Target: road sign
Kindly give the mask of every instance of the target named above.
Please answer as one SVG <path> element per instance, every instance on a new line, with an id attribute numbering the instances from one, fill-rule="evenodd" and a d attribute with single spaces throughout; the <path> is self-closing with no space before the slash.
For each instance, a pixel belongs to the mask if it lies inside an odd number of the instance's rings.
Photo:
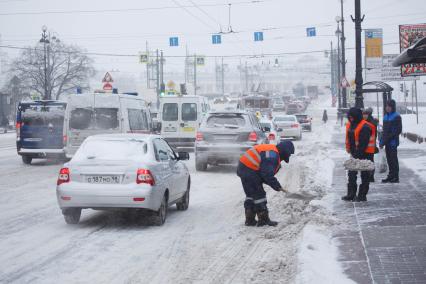
<path id="1" fill-rule="evenodd" d="M 105 84 L 104 82 L 103 89 L 103 90 L 108 91 L 112 90 L 113 88 L 113 87 L 110 83 L 106 82 Z"/>
<path id="2" fill-rule="evenodd" d="M 400 52 L 402 52 L 414 44 L 420 39 L 426 36 L 426 24 L 417 24 L 413 25 L 399 25 L 400 48 Z M 401 66 L 401 74 L 403 77 L 408 76 L 422 76 L 426 75 L 426 63 L 420 63 L 418 64 L 405 64 Z"/>
<path id="3" fill-rule="evenodd" d="M 139 54 L 139 62 L 142 63 L 147 63 L 148 61 L 148 55 L 146 53 L 143 53 Z"/>
<path id="4" fill-rule="evenodd" d="M 383 54 L 383 29 L 365 29 L 365 70 L 366 68 L 365 78 L 366 82 L 381 81 L 382 58 Z"/>
<path id="5" fill-rule="evenodd" d="M 350 85 L 347 79 L 345 78 L 347 77 L 342 77 L 341 83 L 341 87 L 344 88 L 349 88 L 350 86 Z"/>
<path id="6" fill-rule="evenodd" d="M 212 35 L 212 44 L 221 44 L 221 35 Z"/>
<path id="7" fill-rule="evenodd" d="M 106 72 L 106 73 L 103 78 L 102 81 L 104 83 L 110 83 L 114 82 L 112 78 L 112 77 L 109 72 Z"/>
<path id="8" fill-rule="evenodd" d="M 196 64 L 199 66 L 204 66 L 205 64 L 205 57 L 203 56 L 197 56 L 196 59 Z"/>
<path id="9" fill-rule="evenodd" d="M 254 41 L 263 41 L 263 32 L 254 32 Z"/>
<path id="10" fill-rule="evenodd" d="M 307 37 L 315 37 L 316 35 L 316 28 L 314 27 L 309 27 L 306 29 Z"/>
<path id="11" fill-rule="evenodd" d="M 172 46 L 177 46 L 179 45 L 179 41 L 178 37 L 170 37 L 169 40 L 169 45 Z"/>

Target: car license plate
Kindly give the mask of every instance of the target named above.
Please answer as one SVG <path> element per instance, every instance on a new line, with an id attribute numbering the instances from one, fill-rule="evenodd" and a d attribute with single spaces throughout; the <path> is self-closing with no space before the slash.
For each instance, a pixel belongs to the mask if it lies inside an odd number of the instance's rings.
<path id="1" fill-rule="evenodd" d="M 119 184 L 120 182 L 120 177 L 118 176 L 88 176 L 87 175 L 86 180 L 88 183 L 99 184 Z"/>
<path id="2" fill-rule="evenodd" d="M 193 127 L 183 127 L 183 131 L 186 132 L 194 132 L 195 130 L 195 128 Z"/>

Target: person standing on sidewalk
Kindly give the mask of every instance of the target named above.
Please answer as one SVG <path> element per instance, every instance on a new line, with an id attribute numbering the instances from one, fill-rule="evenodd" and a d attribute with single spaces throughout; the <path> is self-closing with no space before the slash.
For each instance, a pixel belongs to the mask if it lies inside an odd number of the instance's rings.
<path id="1" fill-rule="evenodd" d="M 376 137 L 374 125 L 363 119 L 362 111 L 358 108 L 351 108 L 348 113 L 348 122 L 346 126 L 346 150 L 353 158 L 363 160 L 368 160 L 372 161 L 376 148 L 375 136 Z M 366 197 L 369 190 L 371 171 L 361 171 L 361 183 L 359 187 L 358 195 L 356 195 L 357 191 L 357 177 L 358 171 L 348 171 L 348 176 L 347 195 L 342 197 L 342 200 L 347 201 L 354 201 L 358 202 L 363 201 L 367 201 Z"/>
<path id="2" fill-rule="evenodd" d="M 379 122 L 377 119 L 372 116 L 373 110 L 371 107 L 369 107 L 363 110 L 363 119 L 367 121 L 373 125 L 374 126 L 376 135 L 375 136 L 375 141 L 377 141 L 377 130 Z M 375 182 L 375 177 L 374 179 L 375 174 L 375 170 L 373 170 L 372 172 L 371 170 L 370 182 Z M 377 153 L 379 151 L 377 147 L 376 146 L 375 153 Z M 374 154 L 372 157 L 372 161 L 374 162 Z"/>
<path id="3" fill-rule="evenodd" d="M 386 112 L 383 119 L 383 129 L 382 136 L 380 142 L 380 147 L 382 150 L 384 146 L 389 170 L 387 178 L 382 180 L 382 183 L 399 183 L 399 164 L 397 152 L 397 149 L 399 145 L 399 137 L 402 131 L 402 120 L 400 114 L 396 110 L 396 104 L 395 100 L 388 100 L 386 104 L 385 110 Z"/>
<path id="4" fill-rule="evenodd" d="M 327 110 L 324 110 L 322 118 L 322 120 L 325 124 L 326 122 L 327 124 L 328 118 Z"/>

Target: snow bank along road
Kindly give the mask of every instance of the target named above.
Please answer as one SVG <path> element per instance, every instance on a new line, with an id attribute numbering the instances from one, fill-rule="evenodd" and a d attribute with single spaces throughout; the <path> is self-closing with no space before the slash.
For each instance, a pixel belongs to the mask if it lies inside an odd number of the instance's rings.
<path id="1" fill-rule="evenodd" d="M 307 223 L 326 224 L 333 222 L 326 209 L 314 201 L 309 204 L 303 201 L 286 199 L 284 195 L 268 189 L 269 206 L 272 218 L 281 222 L 276 228 L 246 228 L 243 224 L 243 192 L 234 167 L 211 167 L 207 173 L 195 172 L 193 159 L 188 162 L 192 176 L 192 187 L 189 211 L 179 212 L 171 208 L 165 225 L 161 227 L 149 227 L 140 217 L 108 212 L 84 210 L 80 224 L 73 226 L 65 224 L 56 202 L 55 185 L 60 165 L 40 160 L 29 166 L 23 164 L 14 147 L 14 134 L 0 135 L 0 283 L 175 283 L 239 283 L 243 282 L 274 283 L 286 283 L 296 281 L 296 276 L 299 272 L 297 252 L 302 230 Z M 313 133 L 304 133 L 303 140 L 296 142 L 297 154 L 291 161 L 291 168 L 285 165 L 277 177 L 292 191 L 304 190 L 315 194 L 320 199 L 325 193 L 331 179 L 332 164 L 327 157 L 327 145 L 333 125 L 324 126 L 320 121 L 322 110 L 314 105 L 310 110 L 314 117 Z"/>

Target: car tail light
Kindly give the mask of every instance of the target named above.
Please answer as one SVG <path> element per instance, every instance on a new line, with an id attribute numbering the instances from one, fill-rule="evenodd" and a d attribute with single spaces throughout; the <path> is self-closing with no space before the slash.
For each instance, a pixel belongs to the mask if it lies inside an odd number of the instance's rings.
<path id="1" fill-rule="evenodd" d="M 294 128 L 298 128 L 299 126 L 299 124 L 292 124 L 291 127 Z"/>
<path id="2" fill-rule="evenodd" d="M 66 145 L 67 143 L 68 138 L 67 135 L 63 135 L 63 144 Z"/>
<path id="3" fill-rule="evenodd" d="M 150 171 L 151 170 L 143 169 L 138 169 L 137 172 L 136 183 L 138 184 L 145 183 L 151 185 L 152 187 L 155 183 L 153 176 Z"/>
<path id="4" fill-rule="evenodd" d="M 22 125 L 22 123 L 18 122 L 16 122 L 16 132 L 18 139 L 20 136 L 20 129 Z"/>
<path id="5" fill-rule="evenodd" d="M 16 122 L 16 128 L 17 130 L 21 128 L 22 124 L 21 122 Z"/>
<path id="6" fill-rule="evenodd" d="M 61 168 L 59 174 L 57 182 L 57 185 L 60 185 L 64 183 L 68 183 L 70 180 L 70 172 L 69 168 Z"/>
<path id="7" fill-rule="evenodd" d="M 255 132 L 251 132 L 248 137 L 248 140 L 253 142 L 257 142 L 257 133 Z"/>
<path id="8" fill-rule="evenodd" d="M 271 133 L 270 133 L 268 137 L 269 140 L 275 140 L 275 134 Z"/>
<path id="9" fill-rule="evenodd" d="M 204 139 L 203 133 L 201 132 L 197 132 L 196 135 L 196 141 L 203 141 Z"/>

